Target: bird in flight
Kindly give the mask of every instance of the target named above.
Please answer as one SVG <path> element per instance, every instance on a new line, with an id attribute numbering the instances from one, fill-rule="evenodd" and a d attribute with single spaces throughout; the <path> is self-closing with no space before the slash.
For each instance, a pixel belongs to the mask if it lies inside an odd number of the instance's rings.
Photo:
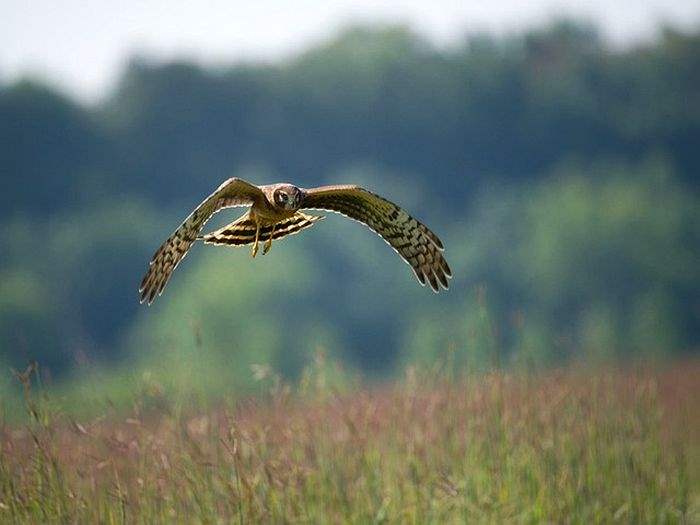
<path id="1" fill-rule="evenodd" d="M 308 209 L 324 210 L 339 213 L 364 224 L 384 239 L 412 268 L 421 285 L 428 283 L 436 293 L 442 287 L 447 290 L 452 273 L 443 255 L 443 244 L 433 232 L 397 205 L 357 185 L 335 185 L 304 189 L 286 183 L 258 186 L 239 178 L 230 178 L 222 184 L 194 210 L 154 254 L 148 270 L 139 287 L 140 301 L 150 304 L 162 293 L 173 272 L 195 241 L 200 240 L 207 244 L 237 246 L 252 244 L 252 257 L 258 253 L 259 244 L 263 243 L 263 254 L 269 253 L 273 240 L 297 233 L 313 225 L 324 217 L 309 215 L 300 211 Z M 212 215 L 223 209 L 241 206 L 251 207 L 246 213 L 228 225 L 205 235 L 199 233 Z"/>

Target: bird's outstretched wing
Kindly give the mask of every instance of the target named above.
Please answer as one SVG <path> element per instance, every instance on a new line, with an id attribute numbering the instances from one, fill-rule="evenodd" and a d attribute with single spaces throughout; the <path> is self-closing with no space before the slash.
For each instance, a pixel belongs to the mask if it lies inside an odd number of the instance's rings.
<path id="1" fill-rule="evenodd" d="M 244 180 L 237 178 L 231 178 L 220 185 L 218 189 L 203 201 L 159 248 L 151 259 L 150 266 L 139 287 L 140 299 L 142 303 L 146 300 L 149 305 L 154 301 L 156 296 L 161 294 L 172 273 L 179 263 L 185 256 L 204 225 L 214 213 L 225 208 L 251 205 L 256 202 L 262 202 L 265 197 L 260 188 Z"/>
<path id="2" fill-rule="evenodd" d="M 442 253 L 444 248 L 439 238 L 428 228 L 397 205 L 367 190 L 355 185 L 334 185 L 304 190 L 305 195 L 300 208 L 328 210 L 339 213 L 364 224 L 381 236 L 412 268 L 420 283 L 424 285 L 427 281 L 435 292 L 439 291 L 439 284 L 448 289 L 448 278 L 452 277 L 451 271 Z"/>

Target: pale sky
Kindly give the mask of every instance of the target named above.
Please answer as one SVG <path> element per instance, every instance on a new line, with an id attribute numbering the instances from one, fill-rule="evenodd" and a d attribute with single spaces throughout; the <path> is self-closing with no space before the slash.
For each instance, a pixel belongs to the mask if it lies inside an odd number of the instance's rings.
<path id="1" fill-rule="evenodd" d="M 652 38 L 661 23 L 669 23 L 682 29 L 700 27 L 700 0 L 588 0 L 584 1 L 546 0 L 397 0 L 393 1 L 359 0 L 292 1 L 272 0 L 227 1 L 221 0 L 0 0 L 0 82 L 5 83 L 27 74 L 44 79 L 85 101 L 94 101 L 111 89 L 129 54 L 138 53 L 158 60 L 184 56 L 215 64 L 257 59 L 275 59 L 284 57 L 330 36 L 341 26 L 357 21 L 404 23 L 441 45 L 449 45 L 469 31 L 484 30 L 501 33 L 545 22 L 556 16 L 581 16 L 598 23 L 607 38 L 618 46 Z"/>

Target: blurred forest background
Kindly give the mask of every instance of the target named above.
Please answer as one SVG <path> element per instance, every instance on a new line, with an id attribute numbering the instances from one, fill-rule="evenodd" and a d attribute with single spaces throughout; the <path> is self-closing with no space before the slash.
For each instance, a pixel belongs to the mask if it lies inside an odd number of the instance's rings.
<path id="1" fill-rule="evenodd" d="M 427 367 L 442 359 L 474 371 L 492 366 L 554 366 L 573 361 L 600 362 L 674 358 L 699 352 L 700 332 L 700 31 L 690 34 L 668 29 L 653 43 L 622 49 L 611 48 L 592 25 L 559 22 L 511 36 L 470 35 L 461 46 L 440 49 L 405 27 L 354 26 L 289 60 L 206 68 L 191 61 L 156 63 L 134 56 L 111 95 L 96 106 L 81 105 L 50 86 L 30 80 L 0 85 L 0 384 L 10 389 L 10 370 L 37 359 L 48 382 L 81 396 L 147 384 L 205 395 L 249 389 L 267 368 L 293 379 L 318 352 L 367 377 L 383 378 L 414 364 Z M 250 260 L 249 250 L 198 246 L 178 269 L 163 296 L 150 308 L 138 305 L 137 287 L 153 252 L 189 212 L 225 178 L 241 176 L 259 184 L 286 180 L 305 187 L 334 182 L 358 183 L 393 198 L 441 235 L 454 275 L 450 292 L 436 295 L 417 285 L 411 272 L 381 240 L 355 223 L 333 216 L 299 236 L 277 242 L 269 255 Z M 241 212 L 235 209 L 218 215 L 218 223 Z"/>

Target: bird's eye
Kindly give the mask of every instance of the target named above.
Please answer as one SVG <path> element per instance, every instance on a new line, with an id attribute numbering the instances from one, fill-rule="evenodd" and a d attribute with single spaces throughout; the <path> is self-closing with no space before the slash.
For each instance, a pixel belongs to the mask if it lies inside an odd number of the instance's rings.
<path id="1" fill-rule="evenodd" d="M 287 202 L 288 198 L 287 194 L 281 191 L 280 191 L 276 193 L 276 198 L 278 202 L 279 203 L 283 203 Z"/>

